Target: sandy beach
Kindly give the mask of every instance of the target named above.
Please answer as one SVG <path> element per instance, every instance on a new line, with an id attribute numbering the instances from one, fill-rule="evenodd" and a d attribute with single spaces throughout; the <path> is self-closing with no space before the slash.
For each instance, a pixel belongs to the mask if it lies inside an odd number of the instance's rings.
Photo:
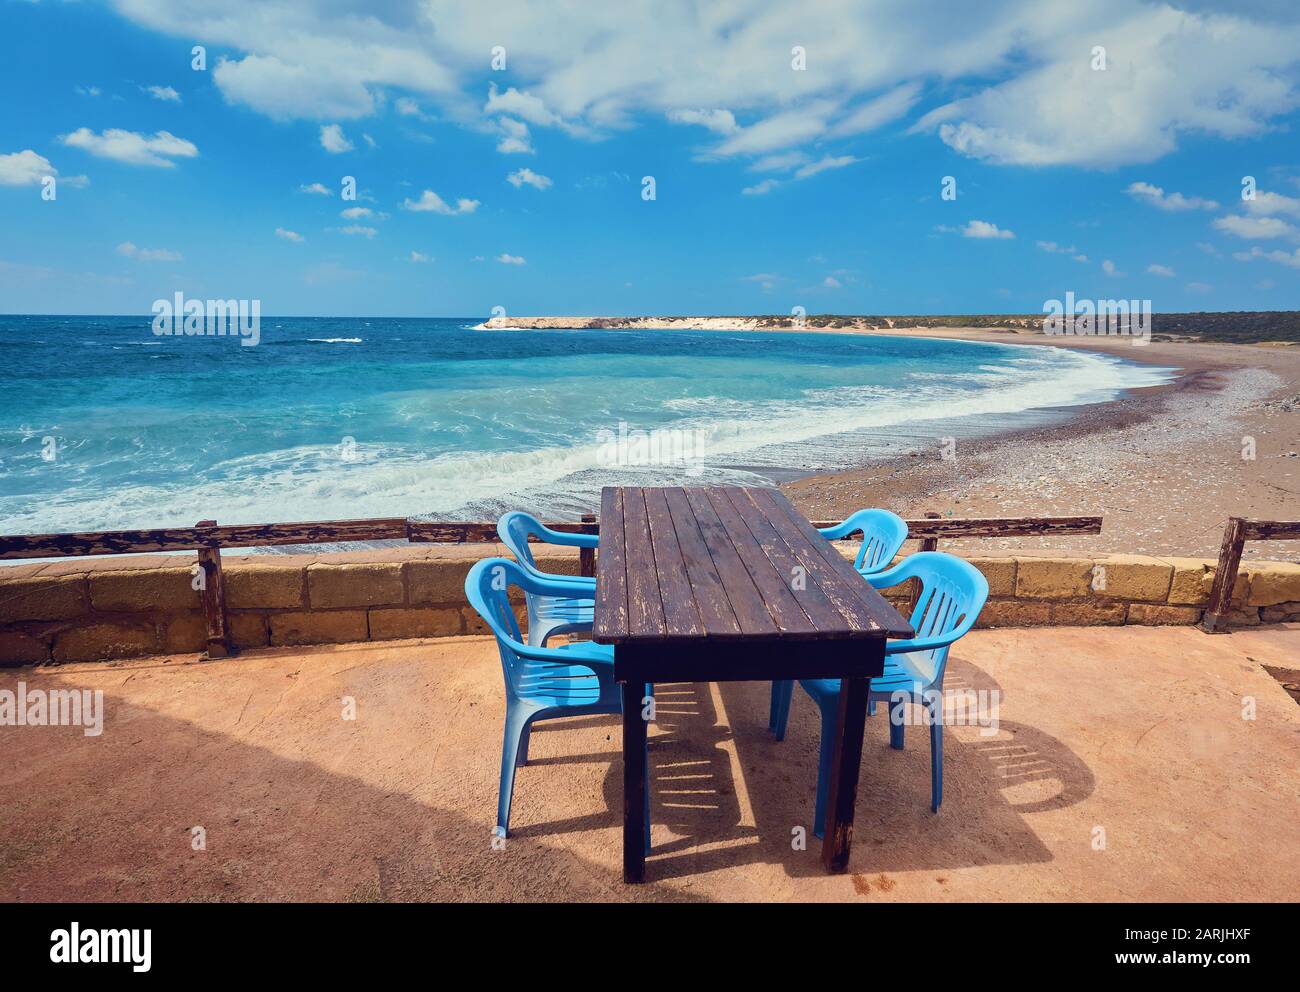
<path id="1" fill-rule="evenodd" d="M 1048 337 L 1039 333 L 938 326 L 929 330 L 871 331 L 1041 346 L 1096 349 L 1125 359 L 1179 368 L 1179 378 L 1167 386 L 1136 390 L 1116 402 L 1080 408 L 1066 424 L 958 443 L 955 459 L 944 461 L 939 450 L 850 472 L 811 476 L 782 487 L 811 517 L 838 517 L 862 505 L 885 505 L 909 517 L 935 511 L 944 516 L 1009 516 L 1059 514 L 1101 514 L 1105 519 L 1101 536 L 952 541 L 950 547 L 1108 551 L 1162 555 L 1216 555 L 1226 517 L 1233 515 L 1262 519 L 1293 519 L 1300 514 L 1300 347 L 1156 341 L 1141 347 L 1128 340 Z M 1300 556 L 1300 541 L 1247 543 L 1245 558 L 1295 560 Z"/>

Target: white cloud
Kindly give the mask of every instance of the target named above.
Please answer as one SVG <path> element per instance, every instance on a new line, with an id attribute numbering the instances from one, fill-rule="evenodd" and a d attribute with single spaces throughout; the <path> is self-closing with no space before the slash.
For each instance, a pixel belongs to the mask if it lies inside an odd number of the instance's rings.
<path id="1" fill-rule="evenodd" d="M 1074 246 L 1062 246 L 1053 241 L 1038 240 L 1035 245 L 1040 249 L 1048 253 L 1069 255 L 1074 260 L 1085 264 L 1089 258 Z"/>
<path id="2" fill-rule="evenodd" d="M 1184 288 L 1188 291 L 1198 293 L 1205 293 L 1210 291 L 1214 288 L 1209 284 L 1202 282 L 1194 281 L 1186 284 Z"/>
<path id="3" fill-rule="evenodd" d="M 342 126 L 336 123 L 320 126 L 320 144 L 328 152 L 332 154 L 338 154 L 352 151 L 355 147 L 342 131 Z"/>
<path id="4" fill-rule="evenodd" d="M 526 259 L 521 256 L 512 255 L 507 253 L 503 253 L 497 256 L 495 260 L 502 264 L 513 265 L 519 265 L 521 266 L 526 264 Z"/>
<path id="5" fill-rule="evenodd" d="M 394 106 L 400 116 L 412 117 L 426 123 L 432 123 L 437 119 L 432 115 L 427 114 L 421 107 L 417 101 L 409 97 L 400 97 L 394 102 Z"/>
<path id="6" fill-rule="evenodd" d="M 746 187 L 741 190 L 743 195 L 757 196 L 766 194 L 779 185 L 778 180 L 769 178 L 763 180 L 752 186 Z"/>
<path id="7" fill-rule="evenodd" d="M 403 209 L 415 212 L 433 212 L 444 215 L 460 215 L 473 213 L 481 205 L 479 201 L 466 198 L 460 198 L 454 208 L 448 204 L 436 193 L 425 189 L 418 200 L 405 199 L 401 205 Z"/>
<path id="8" fill-rule="evenodd" d="M 1147 272 L 1154 275 L 1165 277 L 1173 277 L 1177 274 L 1174 269 L 1164 265 L 1153 263 L 1147 267 Z"/>
<path id="9" fill-rule="evenodd" d="M 1243 200 L 1243 205 L 1249 213 L 1269 215 L 1278 214 L 1287 214 L 1300 218 L 1300 198 L 1295 198 L 1275 193 L 1256 190 L 1255 199 Z"/>
<path id="10" fill-rule="evenodd" d="M 275 230 L 276 236 L 284 240 L 296 243 L 300 243 L 304 241 L 303 236 L 296 232 L 278 226 Z"/>
<path id="11" fill-rule="evenodd" d="M 581 135 L 694 108 L 726 108 L 738 121 L 717 155 L 760 154 L 868 131 L 910 113 L 924 86 L 964 95 L 927 115 L 924 128 L 963 153 L 996 162 L 1106 166 L 1151 161 L 1171 151 L 1187 133 L 1230 139 L 1258 134 L 1296 106 L 1294 53 L 1300 49 L 1300 23 L 1268 15 L 1261 2 L 1227 13 L 1201 13 L 1135 0 L 1043 4 L 1041 0 L 999 0 L 989 9 L 934 0 L 840 4 L 815 13 L 782 0 L 751 0 L 682 12 L 657 0 L 632 0 L 614 5 L 541 5 L 521 0 L 496 0 L 491 4 L 364 4 L 357 0 L 269 0 L 252 8 L 239 0 L 118 0 L 118 9 L 138 23 L 186 40 L 194 38 L 246 54 L 219 62 L 212 77 L 226 99 L 279 119 L 351 121 L 374 113 L 395 93 L 438 107 L 439 118 L 481 130 L 495 117 Z M 514 86 L 482 100 L 480 88 L 487 51 L 506 42 Z M 795 40 L 810 52 L 807 72 L 790 72 L 788 52 Z M 1108 45 L 1108 71 L 1090 70 L 1088 49 L 1093 42 Z M 528 151 L 527 136 L 496 134 L 504 152 Z"/>
<path id="12" fill-rule="evenodd" d="M 497 151 L 503 154 L 534 154 L 535 151 L 531 143 L 531 136 L 527 125 L 512 118 L 504 117 L 497 120 L 497 125 L 500 135 L 500 139 L 497 146 Z"/>
<path id="13" fill-rule="evenodd" d="M 971 220 L 961 231 L 963 237 L 978 239 L 1012 239 L 1016 236 L 1012 231 L 999 228 L 996 224 L 980 220 Z"/>
<path id="14" fill-rule="evenodd" d="M 1281 219 L 1267 216 L 1249 216 L 1229 215 L 1213 220 L 1213 226 L 1218 229 L 1244 239 L 1268 239 L 1293 235 L 1298 233 L 1296 228 Z"/>
<path id="15" fill-rule="evenodd" d="M 89 87 L 76 86 L 75 90 L 78 94 L 87 96 L 96 97 L 100 96 L 102 92 L 100 88 L 96 86 L 87 86 Z"/>
<path id="16" fill-rule="evenodd" d="M 860 160 L 854 157 L 855 156 L 846 155 L 842 156 L 824 156 L 821 160 L 804 165 L 796 170 L 795 178 L 799 180 L 805 179 L 827 170 L 843 168 Z"/>
<path id="17" fill-rule="evenodd" d="M 750 171 L 788 171 L 809 161 L 809 157 L 801 151 L 791 151 L 766 155 L 757 159 L 748 167 Z"/>
<path id="18" fill-rule="evenodd" d="M 120 129 L 107 129 L 98 135 L 85 126 L 60 138 L 63 144 L 84 150 L 94 155 L 130 164 L 170 168 L 174 166 L 173 158 L 192 158 L 198 155 L 198 148 L 187 140 L 179 138 L 166 131 L 159 131 L 152 136 Z"/>
<path id="19" fill-rule="evenodd" d="M 1111 259 L 1104 259 L 1101 264 L 1101 268 L 1107 276 L 1118 277 L 1123 277 L 1126 273 L 1119 271 Z"/>
<path id="20" fill-rule="evenodd" d="M 1162 188 L 1148 183 L 1139 181 L 1132 184 L 1124 191 L 1134 198 L 1163 210 L 1173 212 L 1202 209 L 1207 210 L 1215 210 L 1219 208 L 1219 202 L 1194 196 L 1188 197 L 1178 192 L 1165 193 Z"/>
<path id="21" fill-rule="evenodd" d="M 1233 252 L 1233 258 L 1242 261 L 1250 261 L 1256 259 L 1264 259 L 1300 270 L 1300 247 L 1290 253 L 1283 250 L 1276 250 L 1266 251 L 1254 245 L 1249 252 Z"/>
<path id="22" fill-rule="evenodd" d="M 833 276 L 827 275 L 821 284 L 823 288 L 834 289 L 842 288 L 842 283 Z"/>
<path id="23" fill-rule="evenodd" d="M 409 256 L 409 261 L 413 263 L 430 263 L 435 260 L 431 257 L 416 250 L 412 250 Z"/>
<path id="24" fill-rule="evenodd" d="M 151 85 L 141 89 L 160 101 L 169 102 L 182 103 L 181 97 L 177 90 L 169 86 L 163 86 Z"/>
<path id="25" fill-rule="evenodd" d="M 1293 23 L 1256 22 L 1235 14 L 1193 14 L 1168 5 L 1101 2 L 1084 7 L 1041 8 L 1042 16 L 1031 22 L 1015 16 L 1029 11 L 1005 10 L 997 28 L 999 45 L 1008 44 L 1014 31 L 1024 31 L 1018 50 L 1037 54 L 1028 68 L 1006 81 L 932 111 L 918 125 L 919 130 L 937 130 L 941 140 L 963 154 L 1000 164 L 1111 166 L 1152 161 L 1174 150 L 1183 134 L 1206 134 L 1231 139 L 1259 134 L 1269 121 L 1296 106 L 1296 91 L 1289 74 L 1300 39 L 1300 27 Z M 1083 38 L 1107 44 L 1107 70 L 1094 71 Z"/>
<path id="26" fill-rule="evenodd" d="M 125 257 L 145 261 L 161 261 L 165 262 L 182 261 L 181 253 L 168 249 L 162 249 L 140 248 L 127 240 L 118 245 L 115 250 L 119 254 Z"/>
<path id="27" fill-rule="evenodd" d="M 819 101 L 804 108 L 777 113 L 748 127 L 740 128 L 712 150 L 712 154 L 727 157 L 744 154 L 749 155 L 760 154 L 786 148 L 818 137 L 825 129 L 827 116 L 834 106 L 828 101 Z"/>
<path id="28" fill-rule="evenodd" d="M 340 216 L 346 219 L 355 220 L 374 216 L 374 211 L 367 207 L 358 206 L 345 209 L 341 211 Z"/>
<path id="29" fill-rule="evenodd" d="M 363 236 L 369 239 L 374 238 L 378 232 L 376 228 L 368 226 L 352 224 L 336 229 L 341 233 L 351 236 Z"/>
<path id="30" fill-rule="evenodd" d="M 322 184 L 318 182 L 301 185 L 299 188 L 300 192 L 318 195 L 323 195 L 328 196 L 332 195 L 330 190 Z"/>
<path id="31" fill-rule="evenodd" d="M 0 155 L 0 186 L 19 186 L 39 184 L 45 176 L 57 176 L 57 171 L 48 160 L 30 149 L 19 152 Z"/>
<path id="32" fill-rule="evenodd" d="M 718 134 L 727 135 L 734 133 L 739 129 L 734 116 L 731 111 L 723 109 L 675 109 L 667 111 L 667 119 L 673 123 L 702 126 Z"/>
<path id="33" fill-rule="evenodd" d="M 521 188 L 525 184 L 530 185 L 539 190 L 544 190 L 552 186 L 552 180 L 525 167 L 517 170 L 507 176 L 507 181 L 517 188 Z"/>
<path id="34" fill-rule="evenodd" d="M 919 99 L 921 88 L 918 82 L 910 82 L 899 86 L 880 96 L 865 103 L 854 109 L 830 128 L 829 134 L 834 137 L 863 133 L 874 130 L 905 115 Z"/>
<path id="35" fill-rule="evenodd" d="M 740 277 L 740 281 L 757 282 L 764 291 L 770 291 L 782 278 L 779 274 L 771 273 L 759 273 L 747 276 Z"/>

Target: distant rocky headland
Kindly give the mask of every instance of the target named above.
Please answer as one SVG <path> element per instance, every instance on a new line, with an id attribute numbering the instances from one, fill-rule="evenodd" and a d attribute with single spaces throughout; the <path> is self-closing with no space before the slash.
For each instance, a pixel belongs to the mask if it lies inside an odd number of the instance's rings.
<path id="1" fill-rule="evenodd" d="M 496 317 L 476 326 L 483 330 L 532 329 L 699 330 L 789 331 L 859 333 L 913 329 L 971 328 L 1012 333 L 1042 332 L 1043 314 L 1010 314 L 905 316 L 810 314 L 806 316 L 772 315 L 729 316 L 634 316 L 630 317 L 580 316 Z M 1281 343 L 1300 344 L 1300 311 L 1240 312 L 1152 314 L 1152 340 L 1176 341 L 1183 340 L 1240 343 Z"/>

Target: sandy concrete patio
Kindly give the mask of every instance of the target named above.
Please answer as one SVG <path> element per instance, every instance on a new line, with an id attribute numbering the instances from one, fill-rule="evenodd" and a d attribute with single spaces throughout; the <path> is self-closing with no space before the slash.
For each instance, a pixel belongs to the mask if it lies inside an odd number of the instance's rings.
<path id="1" fill-rule="evenodd" d="M 500 851 L 491 846 L 503 706 L 499 661 L 489 639 L 460 638 L 264 651 L 214 663 L 184 658 L 0 672 L 0 688 L 102 688 L 106 710 L 103 736 L 86 738 L 80 728 L 0 728 L 6 758 L 0 771 L 0 898 L 7 900 L 1291 900 L 1300 889 L 1300 708 L 1261 666 L 1300 667 L 1300 626 L 1290 625 L 1214 637 L 1186 628 L 1071 628 L 979 631 L 963 640 L 950 665 L 949 688 L 1000 690 L 1000 730 L 953 726 L 947 733 L 945 802 L 937 816 L 928 806 L 928 742 L 923 728 L 909 728 L 906 751 L 890 751 L 884 712 L 869 720 L 850 874 L 825 876 L 815 840 L 795 851 L 791 831 L 811 821 L 817 747 L 816 708 L 797 690 L 788 740 L 777 744 L 767 731 L 767 684 L 687 684 L 661 687 L 651 746 L 653 842 L 645 887 L 621 884 L 619 735 L 615 718 L 587 718 L 548 724 L 534 732 L 531 764 L 519 772 L 511 838 Z M 206 831 L 206 850 L 191 849 L 194 826 Z M 356 720 L 342 719 L 345 696 L 356 699 Z M 1255 699 L 1255 720 L 1242 719 L 1244 697 Z"/>

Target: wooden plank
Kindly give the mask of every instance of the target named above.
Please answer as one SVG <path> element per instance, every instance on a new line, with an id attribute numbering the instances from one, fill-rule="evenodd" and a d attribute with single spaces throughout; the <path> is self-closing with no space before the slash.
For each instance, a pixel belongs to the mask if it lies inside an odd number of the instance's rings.
<path id="1" fill-rule="evenodd" d="M 404 518 L 367 519 L 225 526 L 200 535 L 195 528 L 172 528 L 0 536 L 0 560 L 194 550 L 212 541 L 227 548 L 408 539 L 412 543 L 492 543 L 498 540 L 495 522 L 408 520 Z M 912 537 L 1046 536 L 1056 534 L 1095 534 L 1101 531 L 1102 517 L 1056 517 L 1052 518 L 984 518 L 907 521 Z M 1248 537 L 1255 539 L 1300 538 L 1300 522 L 1258 521 L 1249 524 Z M 566 533 L 599 533 L 580 521 L 551 521 L 545 526 Z M 840 521 L 817 521 L 814 527 L 828 527 Z"/>
<path id="2" fill-rule="evenodd" d="M 623 490 L 624 545 L 626 558 L 628 627 L 629 636 L 645 638 L 663 638 L 667 632 L 643 489 L 629 486 Z"/>
<path id="3" fill-rule="evenodd" d="M 781 537 L 804 563 L 811 579 L 815 580 L 843 618 L 842 623 L 849 632 L 869 632 L 882 634 L 890 619 L 866 594 L 874 595 L 883 602 L 852 567 L 788 502 L 771 490 L 751 488 L 744 491 L 755 507 L 755 512 L 766 514 Z"/>
<path id="4" fill-rule="evenodd" d="M 1203 631 L 1209 633 L 1226 633 L 1225 619 L 1230 609 L 1231 598 L 1238 572 L 1245 539 L 1246 520 L 1236 517 L 1230 517 L 1226 524 L 1221 544 L 1221 549 L 1206 609 L 1200 625 Z"/>
<path id="5" fill-rule="evenodd" d="M 745 634 L 755 636 L 816 636 L 818 628 L 801 609 L 781 576 L 777 573 L 725 497 L 719 499 L 715 489 L 686 489 L 687 497 L 700 525 L 702 535 L 723 579 L 728 595 Z"/>
<path id="6" fill-rule="evenodd" d="M 608 642 L 626 637 L 628 632 L 628 619 L 626 585 L 626 566 L 624 537 L 623 492 L 618 488 L 606 487 L 602 490 L 600 515 L 603 531 L 600 553 L 597 563 L 597 582 L 592 640 Z"/>
<path id="7" fill-rule="evenodd" d="M 843 584 L 839 587 L 857 596 L 886 636 L 893 638 L 909 638 L 915 636 L 913 628 L 883 596 L 861 578 L 853 567 L 793 506 L 785 496 L 774 490 L 756 489 L 752 491 L 783 511 L 798 533 L 819 553 L 830 569 L 836 573 Z"/>
<path id="8" fill-rule="evenodd" d="M 648 766 L 646 747 L 647 729 L 642 714 L 644 683 L 628 681 L 622 685 L 623 801 L 623 858 L 625 883 L 640 883 L 645 880 L 645 809 Z"/>
<path id="9" fill-rule="evenodd" d="M 179 528 L 14 536 L 0 537 L 0 559 L 156 552 L 171 550 L 193 550 L 203 547 L 244 547 L 382 540 L 401 540 L 407 537 L 406 518 L 376 518 L 372 519 L 222 526 L 210 528 Z"/>
<path id="10" fill-rule="evenodd" d="M 686 573 L 701 621 L 711 638 L 735 637 L 741 633 L 741 625 L 737 619 L 724 585 L 702 536 L 696 518 L 683 488 L 664 489 L 665 502 L 672 517 Z"/>
<path id="11" fill-rule="evenodd" d="M 1258 540 L 1300 539 L 1300 521 L 1272 521 L 1250 520 L 1244 522 L 1243 532 L 1246 539 Z"/>
<path id="12" fill-rule="evenodd" d="M 696 604 L 673 520 L 662 488 L 648 488 L 643 490 L 666 633 L 670 637 L 703 637 L 706 631 Z"/>
<path id="13" fill-rule="evenodd" d="M 722 582 L 729 604 L 738 622 L 742 636 L 778 636 L 782 633 L 768 610 L 763 596 L 755 585 L 739 553 L 730 540 L 711 503 L 701 489 L 687 488 L 682 491 L 696 522 L 699 534 Z"/>
<path id="14" fill-rule="evenodd" d="M 995 536 L 1046 536 L 1068 534 L 1101 534 L 1103 518 L 1099 516 L 1070 516 L 1064 517 L 950 518 L 936 519 L 908 519 L 909 536 L 915 538 L 941 538 Z M 839 521 L 816 523 L 817 527 L 828 526 Z"/>
<path id="15" fill-rule="evenodd" d="M 758 511 L 743 489 L 729 488 L 721 491 L 777 573 L 802 611 L 819 630 L 829 631 L 843 626 L 844 618 L 810 574 L 807 566 L 782 538 L 767 515 Z M 796 568 L 802 569 L 802 582 L 798 582 Z"/>

